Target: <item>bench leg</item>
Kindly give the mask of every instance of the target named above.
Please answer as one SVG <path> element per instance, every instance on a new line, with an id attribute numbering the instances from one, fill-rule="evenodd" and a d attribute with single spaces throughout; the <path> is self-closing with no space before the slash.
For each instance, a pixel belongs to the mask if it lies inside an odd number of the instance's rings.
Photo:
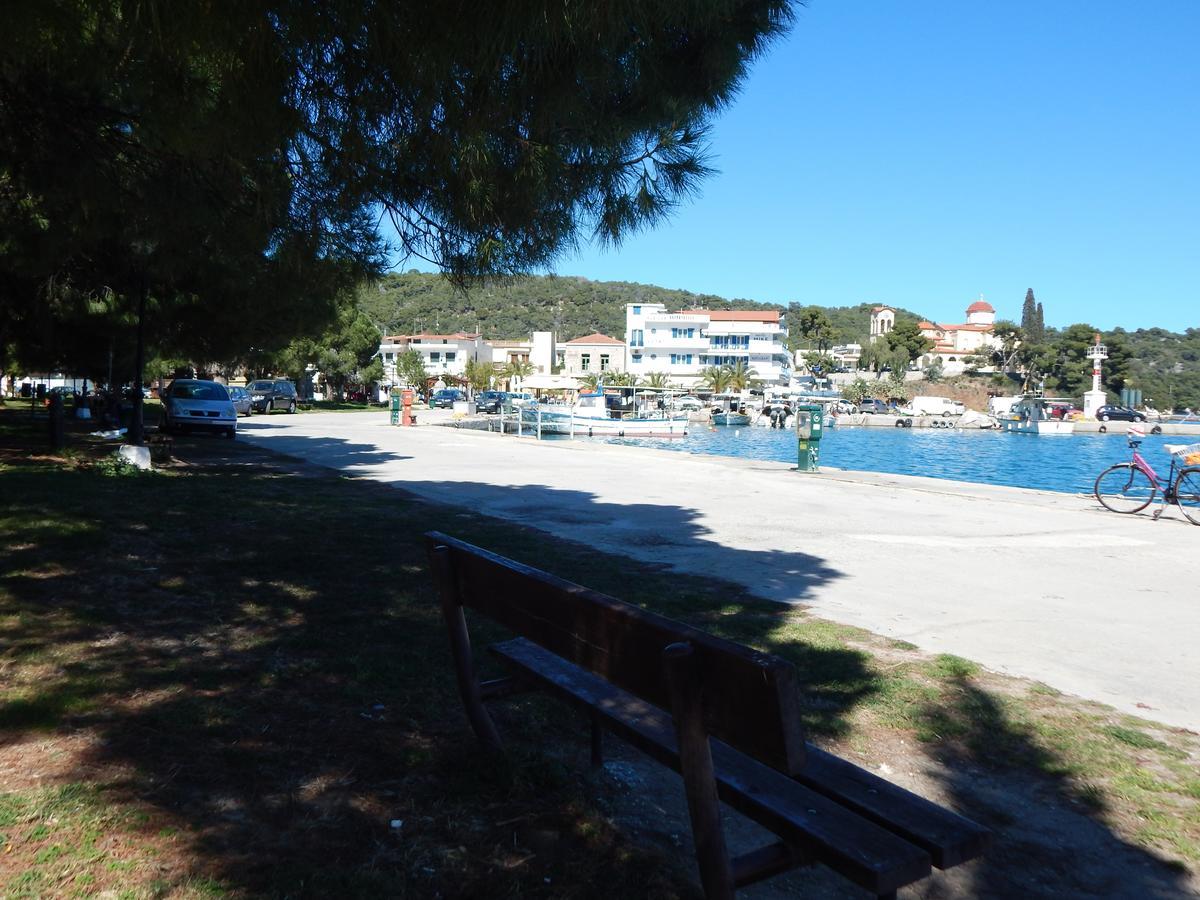
<path id="1" fill-rule="evenodd" d="M 431 565 L 447 627 L 459 691 L 470 723 L 477 737 L 485 747 L 498 751 L 502 746 L 501 738 L 483 703 L 479 682 L 474 672 L 469 634 L 462 606 L 459 601 L 448 546 L 437 546 L 431 552 Z"/>
<path id="2" fill-rule="evenodd" d="M 726 900 L 734 897 L 734 883 L 731 864 L 725 844 L 709 740 L 703 721 L 699 672 L 691 644 L 678 643 L 668 646 L 662 653 L 669 684 L 673 716 L 679 748 L 681 771 L 685 786 L 702 886 L 708 900 Z"/>

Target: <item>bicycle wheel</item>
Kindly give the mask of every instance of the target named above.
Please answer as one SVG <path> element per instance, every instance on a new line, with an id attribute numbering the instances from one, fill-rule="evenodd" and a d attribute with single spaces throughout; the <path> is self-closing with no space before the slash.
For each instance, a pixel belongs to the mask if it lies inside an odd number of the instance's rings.
<path id="1" fill-rule="evenodd" d="M 1176 501 L 1183 515 L 1193 524 L 1200 525 L 1200 467 L 1189 467 L 1181 470 L 1175 483 L 1175 495 Z"/>
<path id="2" fill-rule="evenodd" d="M 1130 463 L 1121 463 L 1113 466 L 1101 473 L 1095 482 L 1094 493 L 1098 501 L 1106 508 L 1116 513 L 1131 514 L 1141 511 L 1153 501 L 1157 493 L 1157 486 L 1143 471 Z"/>

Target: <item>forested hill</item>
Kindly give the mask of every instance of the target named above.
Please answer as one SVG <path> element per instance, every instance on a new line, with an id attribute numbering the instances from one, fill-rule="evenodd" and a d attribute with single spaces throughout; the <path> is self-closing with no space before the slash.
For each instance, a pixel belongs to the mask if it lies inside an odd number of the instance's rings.
<path id="1" fill-rule="evenodd" d="M 1129 353 L 1127 384 L 1143 391 L 1143 398 L 1152 399 L 1155 407 L 1161 409 L 1185 407 L 1200 409 L 1200 328 L 1189 328 L 1182 334 L 1159 328 L 1141 329 L 1131 332 L 1119 328 L 1103 336 L 1110 341 L 1115 337 L 1123 342 Z"/>
<path id="2" fill-rule="evenodd" d="M 554 331 L 562 341 L 597 332 L 624 339 L 626 303 L 663 303 L 671 310 L 694 308 L 739 309 L 774 309 L 786 313 L 789 307 L 745 299 L 728 299 L 717 296 L 626 282 L 600 282 L 572 276 L 530 276 L 490 282 L 459 293 L 441 275 L 412 272 L 390 275 L 362 294 L 362 308 L 386 334 L 429 332 L 479 331 L 488 339 L 524 339 L 533 331 Z M 849 307 L 823 308 L 834 327 L 834 340 L 838 343 L 866 338 L 872 303 Z M 919 318 L 915 314 L 898 310 L 899 317 Z"/>

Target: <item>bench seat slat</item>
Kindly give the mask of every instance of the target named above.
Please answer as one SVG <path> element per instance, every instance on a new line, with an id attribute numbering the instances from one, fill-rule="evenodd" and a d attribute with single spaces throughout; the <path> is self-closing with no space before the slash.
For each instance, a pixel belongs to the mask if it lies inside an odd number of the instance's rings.
<path id="1" fill-rule="evenodd" d="M 805 768 L 794 776 L 797 780 L 900 835 L 929 852 L 936 868 L 947 869 L 981 855 L 991 844 L 991 832 L 984 827 L 809 743 Z"/>
<path id="2" fill-rule="evenodd" d="M 930 856 L 924 849 L 847 809 L 844 805 L 714 739 L 711 743 L 720 799 L 785 839 L 794 842 L 824 864 L 875 894 L 886 894 L 930 874 Z M 673 723 L 667 713 L 525 639 L 519 638 L 491 647 L 500 658 L 564 698 L 598 712 L 607 727 L 662 764 L 679 771 L 679 758 Z"/>

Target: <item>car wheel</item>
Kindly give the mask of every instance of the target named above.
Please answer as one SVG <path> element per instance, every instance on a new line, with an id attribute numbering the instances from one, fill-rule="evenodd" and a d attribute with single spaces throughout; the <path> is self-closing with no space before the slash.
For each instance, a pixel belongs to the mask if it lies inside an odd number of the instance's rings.
<path id="1" fill-rule="evenodd" d="M 287 411 L 290 415 L 296 413 L 297 409 L 297 405 L 295 401 L 291 401 L 288 407 Z"/>
<path id="2" fill-rule="evenodd" d="M 1100 417 L 1102 421 L 1106 422 L 1110 421 L 1110 417 L 1106 414 Z"/>

